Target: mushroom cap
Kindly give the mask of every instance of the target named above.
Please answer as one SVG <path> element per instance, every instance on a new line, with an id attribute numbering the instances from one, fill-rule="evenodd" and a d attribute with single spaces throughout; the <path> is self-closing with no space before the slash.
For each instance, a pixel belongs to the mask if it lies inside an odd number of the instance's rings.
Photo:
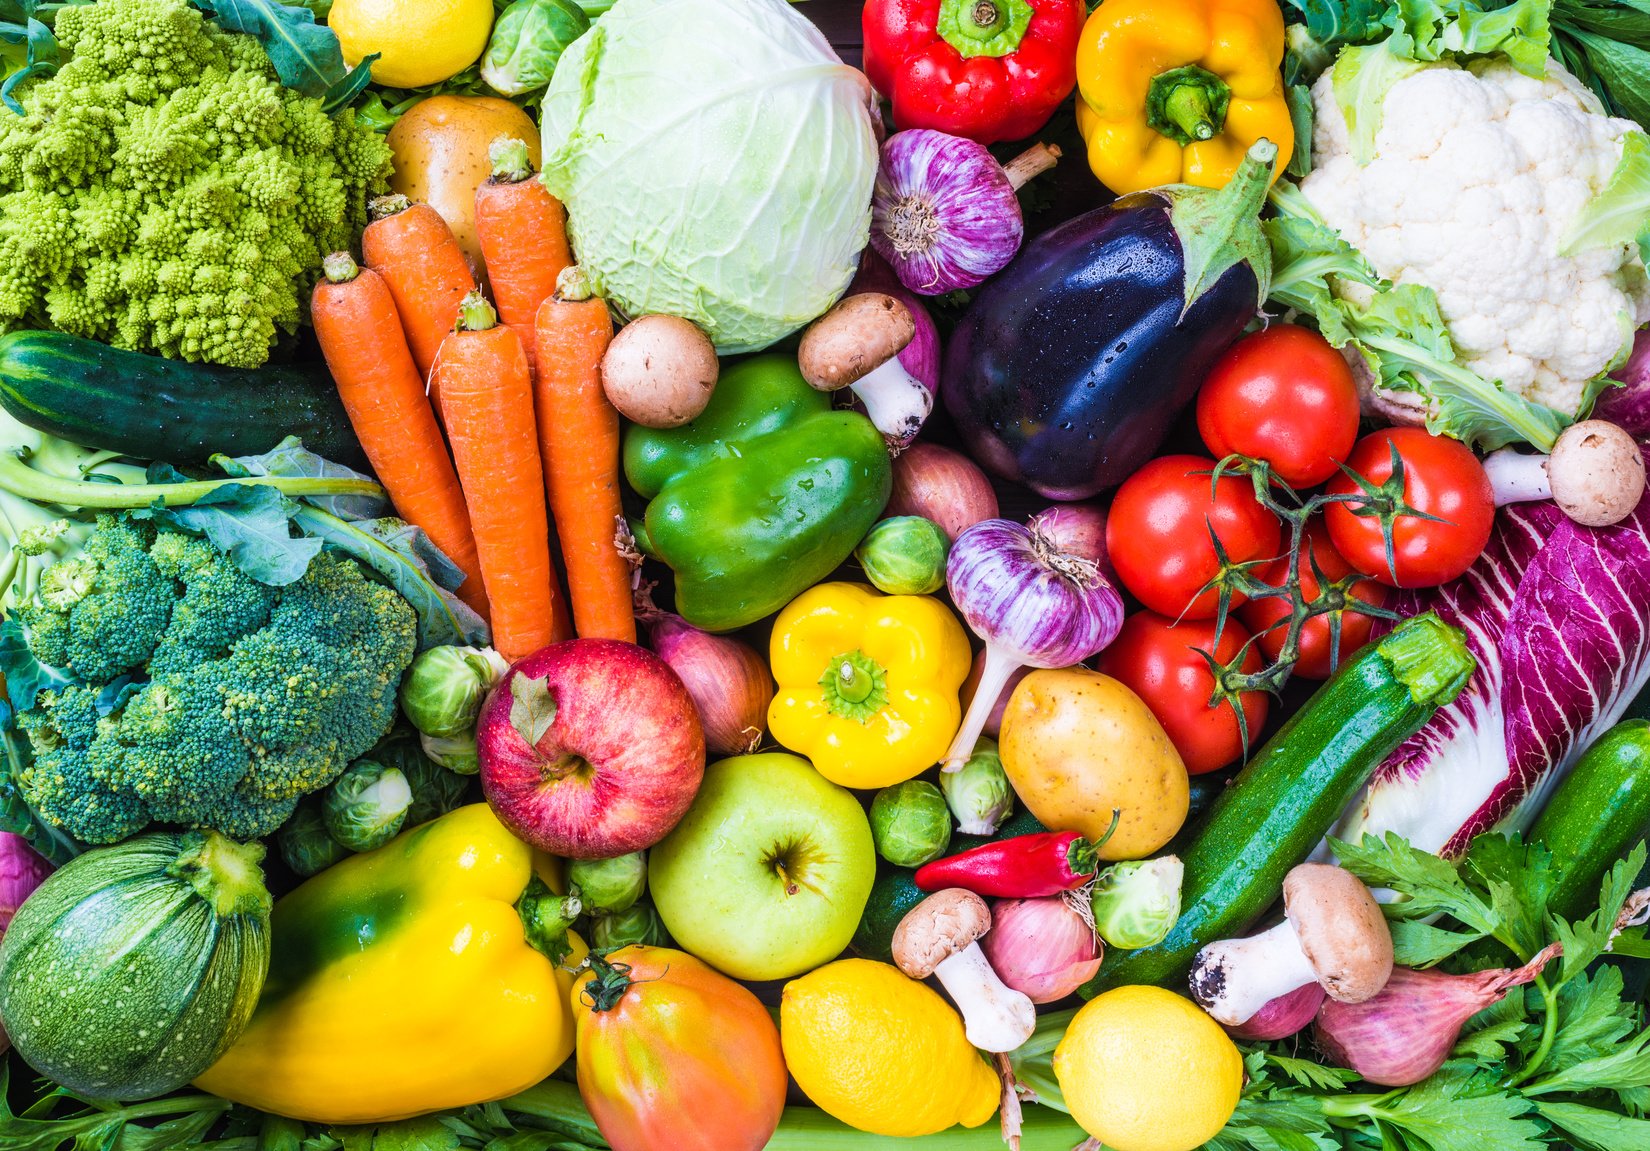
<path id="1" fill-rule="evenodd" d="M 1572 425 L 1559 436 L 1548 458 L 1547 469 L 1554 500 L 1569 518 L 1586 526 L 1601 527 L 1619 522 L 1635 509 L 1646 488 L 1646 470 L 1642 452 L 1629 434 L 1617 425 L 1601 420 L 1587 420 Z"/>
<path id="2" fill-rule="evenodd" d="M 647 314 L 627 323 L 613 338 L 601 360 L 601 382 L 609 402 L 632 422 L 651 428 L 673 428 L 689 423 L 706 409 L 719 376 L 719 363 L 710 338 L 688 320 L 666 314 Z"/>
<path id="3" fill-rule="evenodd" d="M 1390 978 L 1394 961 L 1393 945 L 1387 922 L 1369 889 L 1347 870 L 1328 864 L 1302 864 L 1289 871 L 1283 886 L 1285 913 L 1296 933 L 1299 947 L 1318 977 L 1318 981 L 1330 997 L 1340 1002 L 1362 1003 L 1379 993 Z"/>
<path id="4" fill-rule="evenodd" d="M 846 297 L 807 329 L 798 348 L 798 365 L 807 382 L 818 391 L 834 391 L 853 384 L 898 355 L 915 337 L 915 322 L 906 306 L 892 296 L 877 292 L 865 292 Z"/>
<path id="5" fill-rule="evenodd" d="M 980 896 L 960 888 L 952 888 L 930 895 L 905 915 L 894 931 L 891 949 L 896 965 L 909 976 L 920 980 L 929 977 L 939 965 L 956 953 L 965 950 L 991 929 L 991 916 L 988 906 Z"/>

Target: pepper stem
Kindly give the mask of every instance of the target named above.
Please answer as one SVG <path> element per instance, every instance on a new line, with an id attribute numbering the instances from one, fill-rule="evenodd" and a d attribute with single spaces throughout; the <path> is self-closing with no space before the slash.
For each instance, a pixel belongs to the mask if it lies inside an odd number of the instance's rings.
<path id="1" fill-rule="evenodd" d="M 517 905 L 518 914 L 522 922 L 525 942 L 558 965 L 571 953 L 568 931 L 583 909 L 578 895 L 556 896 L 536 874 L 530 881 Z"/>
<path id="2" fill-rule="evenodd" d="M 977 56 L 1004 56 L 1017 51 L 1035 12 L 1028 0 L 942 0 L 936 25 L 939 36 L 965 58 Z"/>
<path id="3" fill-rule="evenodd" d="M 834 657 L 818 682 L 823 691 L 825 703 L 832 713 L 865 724 L 887 703 L 886 669 L 857 649 Z"/>
<path id="4" fill-rule="evenodd" d="M 1032 178 L 1053 168 L 1062 155 L 1061 149 L 1055 145 L 1037 143 L 1004 165 L 1004 171 L 1013 189 L 1017 191 Z"/>
<path id="5" fill-rule="evenodd" d="M 1182 146 L 1211 139 L 1223 129 L 1231 98 L 1230 88 L 1220 77 L 1196 65 L 1187 65 L 1155 75 L 1148 88 L 1146 113 L 1149 126 Z"/>

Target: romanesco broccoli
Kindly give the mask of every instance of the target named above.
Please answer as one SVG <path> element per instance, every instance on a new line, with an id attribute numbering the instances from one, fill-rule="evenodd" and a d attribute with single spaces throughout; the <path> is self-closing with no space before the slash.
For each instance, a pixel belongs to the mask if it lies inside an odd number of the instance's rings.
<path id="1" fill-rule="evenodd" d="M 18 719 L 32 746 L 33 761 L 19 780 L 24 797 L 44 818 L 86 843 L 114 843 L 154 821 L 211 827 L 241 839 L 268 835 L 291 815 L 301 797 L 326 786 L 384 735 L 396 715 L 396 688 L 416 649 L 416 614 L 395 591 L 367 579 L 352 560 L 323 551 L 295 583 L 273 588 L 252 581 L 206 541 L 127 516 L 104 516 L 79 554 L 46 570 L 36 600 L 18 612 L 35 657 L 68 670 L 77 681 L 44 692 Z"/>
<path id="2" fill-rule="evenodd" d="M 223 31 L 181 0 L 102 0 L 61 9 L 56 18 L 57 41 L 72 56 L 54 75 L 21 85 L 22 117 L 0 108 L 0 332 L 16 326 L 50 327 L 133 350 L 241 367 L 262 365 L 279 333 L 298 327 L 304 296 L 326 252 L 349 247 L 366 222 L 366 201 L 383 187 L 390 168 L 390 148 L 347 110 L 329 117 L 319 101 L 282 87 L 262 47 L 252 37 Z"/>

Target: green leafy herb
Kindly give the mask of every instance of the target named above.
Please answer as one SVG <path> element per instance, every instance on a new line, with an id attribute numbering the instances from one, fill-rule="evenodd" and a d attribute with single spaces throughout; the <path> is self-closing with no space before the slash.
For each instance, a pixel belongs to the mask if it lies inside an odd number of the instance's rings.
<path id="1" fill-rule="evenodd" d="M 251 35 L 263 45 L 283 85 L 310 97 L 324 98 L 349 76 L 336 32 L 319 23 L 311 9 L 277 3 L 272 0 L 193 0 L 210 12 L 217 23 L 229 31 Z"/>

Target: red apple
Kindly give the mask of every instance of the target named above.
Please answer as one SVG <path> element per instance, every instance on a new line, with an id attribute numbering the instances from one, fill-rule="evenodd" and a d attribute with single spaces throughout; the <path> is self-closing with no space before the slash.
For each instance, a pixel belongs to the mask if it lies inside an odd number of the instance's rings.
<path id="1" fill-rule="evenodd" d="M 524 842 L 558 856 L 586 859 L 607 858 L 641 850 L 659 841 L 677 824 L 692 803 L 703 777 L 706 753 L 702 724 L 683 682 L 666 663 L 641 646 L 614 640 L 576 639 L 548 646 L 514 664 L 498 682 L 481 708 L 477 728 L 480 774 L 486 799 L 501 821 Z"/>

